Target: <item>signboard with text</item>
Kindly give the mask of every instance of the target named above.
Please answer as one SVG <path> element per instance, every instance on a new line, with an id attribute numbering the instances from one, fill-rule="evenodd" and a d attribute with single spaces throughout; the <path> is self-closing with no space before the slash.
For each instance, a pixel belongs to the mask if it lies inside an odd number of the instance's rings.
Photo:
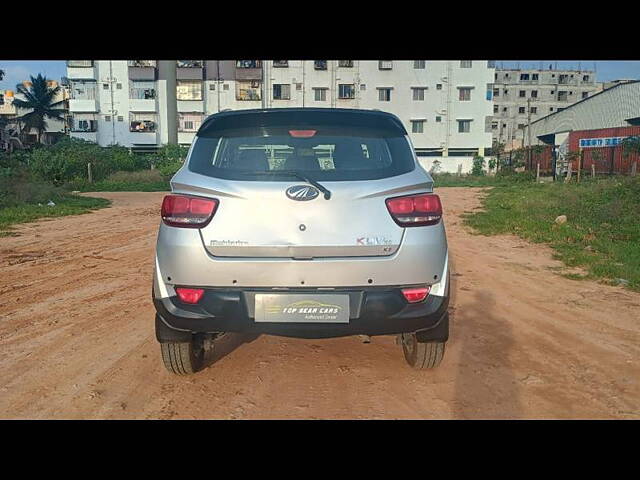
<path id="1" fill-rule="evenodd" d="M 582 148 L 605 147 L 614 147 L 620 145 L 623 139 L 628 137 L 607 137 L 603 138 L 593 138 L 579 139 L 579 147 Z"/>

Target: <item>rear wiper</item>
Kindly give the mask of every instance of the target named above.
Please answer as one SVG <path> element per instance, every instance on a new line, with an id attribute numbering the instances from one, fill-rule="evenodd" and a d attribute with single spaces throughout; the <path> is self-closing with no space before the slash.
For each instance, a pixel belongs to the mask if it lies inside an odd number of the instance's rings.
<path id="1" fill-rule="evenodd" d="M 328 189 L 312 178 L 306 174 L 295 170 L 271 170 L 273 171 L 257 172 L 247 172 L 246 175 L 272 176 L 275 175 L 285 175 L 294 176 L 314 186 L 319 190 L 323 192 L 325 200 L 329 200 L 331 197 L 331 193 Z"/>

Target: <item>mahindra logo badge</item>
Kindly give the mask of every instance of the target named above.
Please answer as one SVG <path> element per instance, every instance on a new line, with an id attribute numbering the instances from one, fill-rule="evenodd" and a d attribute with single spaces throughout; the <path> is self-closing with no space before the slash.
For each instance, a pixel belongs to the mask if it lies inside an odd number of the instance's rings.
<path id="1" fill-rule="evenodd" d="M 300 201 L 307 201 L 315 199 L 319 195 L 319 191 L 315 187 L 307 185 L 297 185 L 287 188 L 286 193 L 287 197 L 293 200 Z"/>

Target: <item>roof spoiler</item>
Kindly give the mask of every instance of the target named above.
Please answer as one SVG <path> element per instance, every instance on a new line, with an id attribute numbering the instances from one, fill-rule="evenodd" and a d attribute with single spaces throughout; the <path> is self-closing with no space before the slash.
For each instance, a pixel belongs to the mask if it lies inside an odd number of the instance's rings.
<path id="1" fill-rule="evenodd" d="M 361 127 L 381 130 L 392 136 L 403 136 L 408 134 L 400 119 L 391 113 L 373 110 L 340 109 L 320 108 L 295 108 L 289 109 L 283 108 L 281 109 L 249 110 L 223 111 L 210 116 L 202 124 L 197 133 L 198 136 L 211 136 L 215 131 L 242 128 L 281 127 L 299 127 L 321 125 L 329 125 L 335 127 Z"/>

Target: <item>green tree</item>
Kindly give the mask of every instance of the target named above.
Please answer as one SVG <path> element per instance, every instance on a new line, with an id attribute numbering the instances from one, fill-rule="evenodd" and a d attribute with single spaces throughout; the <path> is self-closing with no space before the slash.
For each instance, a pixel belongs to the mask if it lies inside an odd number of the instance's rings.
<path id="1" fill-rule="evenodd" d="M 13 104 L 16 108 L 30 111 L 17 117 L 17 118 L 27 131 L 34 129 L 37 131 L 37 137 L 38 143 L 42 143 L 42 134 L 46 131 L 47 125 L 47 120 L 57 120 L 64 121 L 65 117 L 64 112 L 60 107 L 64 106 L 65 100 L 53 101 L 61 88 L 59 85 L 53 88 L 48 85 L 48 79 L 40 74 L 35 77 L 31 76 L 31 86 L 28 88 L 21 84 L 17 86 L 17 91 L 24 96 L 25 99 L 14 99 Z"/>

